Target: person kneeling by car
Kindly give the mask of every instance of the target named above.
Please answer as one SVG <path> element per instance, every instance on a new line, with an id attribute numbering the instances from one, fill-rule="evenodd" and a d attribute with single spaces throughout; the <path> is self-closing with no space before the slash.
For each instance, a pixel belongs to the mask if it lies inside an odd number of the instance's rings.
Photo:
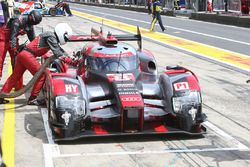
<path id="1" fill-rule="evenodd" d="M 67 41 L 68 37 L 72 35 L 72 30 L 70 26 L 65 23 L 61 23 L 55 26 L 54 32 L 45 32 L 36 37 L 36 38 L 25 47 L 23 51 L 20 52 L 17 56 L 17 62 L 15 66 L 14 70 L 12 74 L 7 80 L 3 86 L 1 91 L 7 93 L 9 93 L 14 86 L 16 82 L 17 81 L 21 78 L 26 70 L 26 69 L 30 71 L 34 76 L 36 72 L 38 72 L 41 66 L 41 65 L 36 59 L 36 57 L 39 57 L 51 50 L 55 56 L 59 57 L 66 54 L 64 50 L 60 47 L 60 45 L 64 45 Z M 45 76 L 43 73 L 39 78 L 34 85 L 30 96 L 28 100 L 28 105 L 43 105 L 45 101 L 41 101 L 36 98 L 39 94 L 40 90 L 41 90 L 45 80 Z M 0 105 L 4 100 L 5 99 L 1 98 L 0 97 Z"/>

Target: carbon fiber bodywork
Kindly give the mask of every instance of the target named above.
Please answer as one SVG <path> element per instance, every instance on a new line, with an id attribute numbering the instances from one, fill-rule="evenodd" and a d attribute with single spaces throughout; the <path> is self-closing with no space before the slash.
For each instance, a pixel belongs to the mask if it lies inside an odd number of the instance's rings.
<path id="1" fill-rule="evenodd" d="M 140 49 L 136 49 L 132 46 L 118 40 L 125 37 L 109 35 L 105 37 L 100 33 L 95 33 L 95 36 L 79 36 L 76 38 L 72 37 L 71 41 L 90 41 L 78 53 L 79 58 L 77 67 L 70 67 L 60 60 L 55 61 L 51 66 L 50 71 L 47 71 L 47 78 L 45 87 L 45 91 L 49 115 L 49 119 L 54 136 L 54 140 L 72 140 L 83 137 L 99 136 L 151 134 L 178 133 L 182 133 L 194 135 L 200 135 L 206 131 L 202 124 L 206 117 L 202 110 L 201 93 L 197 77 L 189 70 L 181 66 L 168 67 L 161 74 L 157 70 L 157 65 L 153 55 L 150 51 L 141 49 L 141 42 L 138 42 Z M 128 36 L 127 40 L 141 40 L 140 33 L 135 36 Z"/>

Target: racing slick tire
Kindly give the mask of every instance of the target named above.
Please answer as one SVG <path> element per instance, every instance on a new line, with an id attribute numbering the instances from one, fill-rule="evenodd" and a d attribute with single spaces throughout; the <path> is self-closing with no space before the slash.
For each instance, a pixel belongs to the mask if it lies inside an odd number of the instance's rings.
<path id="1" fill-rule="evenodd" d="M 183 115 L 178 115 L 177 118 L 177 123 L 180 129 L 185 130 L 183 131 L 187 131 L 189 132 L 193 130 L 195 126 L 194 125 L 192 117 L 190 114 L 181 114 Z"/>
<path id="2" fill-rule="evenodd" d="M 56 16 L 57 11 L 56 8 L 50 8 L 49 13 L 49 15 L 54 16 Z"/>

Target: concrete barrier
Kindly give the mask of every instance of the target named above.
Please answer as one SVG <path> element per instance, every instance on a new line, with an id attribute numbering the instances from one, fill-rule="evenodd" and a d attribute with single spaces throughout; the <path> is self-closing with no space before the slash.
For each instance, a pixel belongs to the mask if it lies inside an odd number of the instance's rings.
<path id="1" fill-rule="evenodd" d="M 162 15 L 173 16 L 178 16 L 178 15 L 190 17 L 188 18 L 198 20 L 204 21 L 218 23 L 222 24 L 233 25 L 242 27 L 246 27 L 250 28 L 250 16 L 233 16 L 229 14 L 225 14 L 209 13 L 201 12 L 191 13 L 190 11 L 185 13 L 185 11 L 177 12 L 165 10 L 162 13 Z M 95 3 L 75 2 L 72 3 L 75 3 L 87 5 L 104 7 L 111 8 L 115 8 L 119 9 L 126 10 L 141 12 L 148 13 L 148 11 L 146 7 L 145 6 L 125 5 L 112 4 L 108 4 L 100 3 L 102 4 L 96 3 Z"/>
<path id="2" fill-rule="evenodd" d="M 139 12 L 148 13 L 148 11 L 147 7 L 143 6 L 127 5 L 109 4 L 100 3 L 102 4 L 95 3 L 91 3 L 79 2 L 74 2 L 72 3 L 85 4 L 83 5 L 97 6 L 111 8 L 115 8 L 125 10 L 135 11 Z M 173 16 L 175 16 L 173 11 L 168 11 L 164 10 L 162 13 L 162 15 Z"/>
<path id="3" fill-rule="evenodd" d="M 213 13 L 191 13 L 190 19 L 192 19 L 204 21 L 218 23 L 222 24 L 233 25 L 237 26 L 250 28 L 250 16 L 234 16 L 223 14 L 224 15 Z"/>

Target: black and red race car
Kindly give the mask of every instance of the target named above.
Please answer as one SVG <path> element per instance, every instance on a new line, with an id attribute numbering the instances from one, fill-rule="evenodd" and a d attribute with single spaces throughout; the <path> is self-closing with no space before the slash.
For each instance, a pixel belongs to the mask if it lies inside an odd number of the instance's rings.
<path id="1" fill-rule="evenodd" d="M 109 33 L 105 35 L 101 32 L 92 29 L 93 34 L 88 36 L 80 35 L 70 37 L 70 41 L 77 41 L 88 42 L 81 50 L 76 53 L 79 58 L 76 66 L 72 67 L 59 59 L 53 62 L 47 72 L 47 77 L 45 87 L 45 92 L 49 116 L 49 120 L 55 141 L 62 140 L 74 140 L 82 137 L 116 135 L 160 134 L 171 133 L 184 133 L 194 135 L 199 135 L 205 133 L 206 128 L 202 126 L 202 122 L 206 119 L 206 115 L 202 111 L 202 103 L 200 87 L 196 76 L 192 71 L 180 66 L 167 66 L 165 71 L 158 73 L 155 58 L 151 52 L 141 47 L 141 35 L 138 27 L 138 35 L 113 35 Z M 139 46 L 138 49 L 122 41 L 137 41 Z"/>

